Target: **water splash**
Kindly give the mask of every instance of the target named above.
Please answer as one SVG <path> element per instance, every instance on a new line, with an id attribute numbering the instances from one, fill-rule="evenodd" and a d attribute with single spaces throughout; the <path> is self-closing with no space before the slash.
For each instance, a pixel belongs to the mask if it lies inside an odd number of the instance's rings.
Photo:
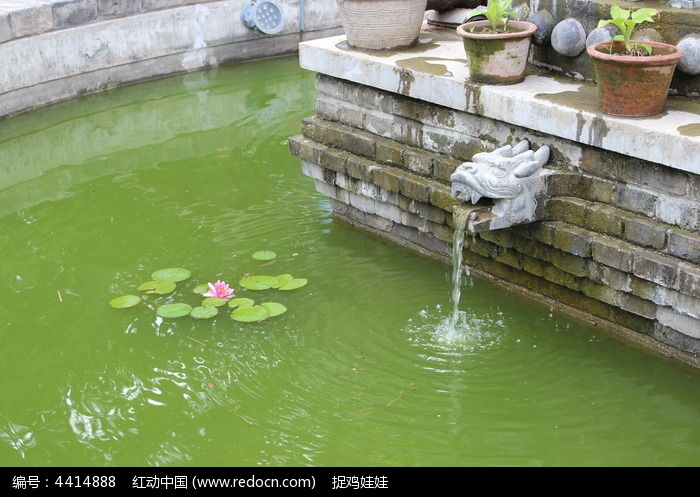
<path id="1" fill-rule="evenodd" d="M 461 297 L 462 267 L 463 252 L 466 228 L 469 216 L 473 209 L 457 207 L 454 212 L 453 216 L 454 232 L 453 237 L 452 260 L 452 286 L 451 290 L 452 312 L 451 318 L 447 326 L 446 335 L 452 338 L 456 338 L 458 326 L 459 314 L 459 304 Z"/>

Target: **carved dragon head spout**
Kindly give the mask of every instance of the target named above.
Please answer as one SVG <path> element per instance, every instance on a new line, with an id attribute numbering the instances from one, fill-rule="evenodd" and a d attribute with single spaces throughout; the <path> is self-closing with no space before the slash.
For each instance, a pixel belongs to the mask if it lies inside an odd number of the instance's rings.
<path id="1" fill-rule="evenodd" d="M 472 161 L 461 164 L 450 177 L 452 197 L 475 204 L 483 197 L 493 199 L 493 205 L 488 216 L 482 216 L 488 223 L 482 222 L 478 230 L 479 223 L 473 222 L 470 229 L 478 231 L 503 228 L 536 220 L 537 199 L 542 189 L 543 166 L 548 161 L 550 153 L 549 147 L 544 146 L 535 151 L 530 150 L 528 141 L 524 140 L 513 146 L 507 145 L 490 152 L 477 153 L 472 157 Z"/>

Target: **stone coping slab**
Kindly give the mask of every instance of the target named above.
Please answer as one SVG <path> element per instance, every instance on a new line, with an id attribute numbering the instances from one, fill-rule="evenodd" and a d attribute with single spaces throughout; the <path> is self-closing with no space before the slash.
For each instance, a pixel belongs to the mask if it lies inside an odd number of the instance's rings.
<path id="1" fill-rule="evenodd" d="M 664 113 L 648 118 L 621 118 L 604 115 L 599 110 L 596 84 L 539 73 L 532 67 L 523 82 L 510 85 L 479 85 L 468 82 L 469 71 L 461 39 L 449 29 L 423 29 L 418 46 L 399 51 L 375 51 L 354 49 L 348 46 L 344 34 L 300 43 L 299 49 L 300 65 L 305 69 L 411 97 L 438 105 L 494 119 L 533 130 L 700 175 L 700 103 L 697 99 L 669 96 Z"/>

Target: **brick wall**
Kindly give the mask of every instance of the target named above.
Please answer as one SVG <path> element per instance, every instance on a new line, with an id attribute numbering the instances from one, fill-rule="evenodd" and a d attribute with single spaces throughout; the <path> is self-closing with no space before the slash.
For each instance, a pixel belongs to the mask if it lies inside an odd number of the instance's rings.
<path id="1" fill-rule="evenodd" d="M 609 324 L 635 340 L 695 363 L 700 355 L 700 176 L 688 173 L 488 119 L 319 74 L 316 115 L 302 121 L 302 135 L 289 139 L 292 153 L 301 158 L 303 171 L 314 180 L 318 190 L 331 198 L 335 216 L 445 262 L 451 257 L 453 200 L 450 196 L 449 176 L 458 165 L 476 153 L 527 138 L 533 149 L 547 144 L 552 150 L 546 186 L 548 201 L 542 206 L 545 221 L 466 236 L 464 260 L 472 269 L 536 295 L 543 296 Z"/>

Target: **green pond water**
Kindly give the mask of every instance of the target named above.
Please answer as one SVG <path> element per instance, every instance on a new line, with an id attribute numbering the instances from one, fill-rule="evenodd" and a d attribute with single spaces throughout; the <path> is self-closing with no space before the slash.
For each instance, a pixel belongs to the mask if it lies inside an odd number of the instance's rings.
<path id="1" fill-rule="evenodd" d="M 450 267 L 377 239 L 331 218 L 328 202 L 301 171 L 299 160 L 289 154 L 286 138 L 299 133 L 301 119 L 314 113 L 314 74 L 300 70 L 294 57 L 245 64 L 133 86 L 0 121 L 0 351 L 0 466 L 500 466 L 621 465 L 690 466 L 700 464 L 700 372 L 622 342 L 604 330 L 566 318 L 550 308 L 474 278 L 462 279 L 459 332 L 447 338 L 444 323 L 452 316 Z M 229 282 L 238 296 L 285 304 L 288 312 L 255 324 L 232 321 L 228 307 L 211 320 L 158 318 L 154 307 L 169 302 L 199 303 L 192 287 L 219 279 Z M 111 309 L 110 299 L 131 292 L 157 268 L 188 268 L 193 274 L 171 295 L 144 295 L 144 304 L 128 309 Z M 237 283 L 244 273 L 271 275 L 288 273 L 309 281 L 297 290 L 245 290 Z M 257 250 L 274 250 L 278 258 L 261 262 L 250 257 Z"/>

